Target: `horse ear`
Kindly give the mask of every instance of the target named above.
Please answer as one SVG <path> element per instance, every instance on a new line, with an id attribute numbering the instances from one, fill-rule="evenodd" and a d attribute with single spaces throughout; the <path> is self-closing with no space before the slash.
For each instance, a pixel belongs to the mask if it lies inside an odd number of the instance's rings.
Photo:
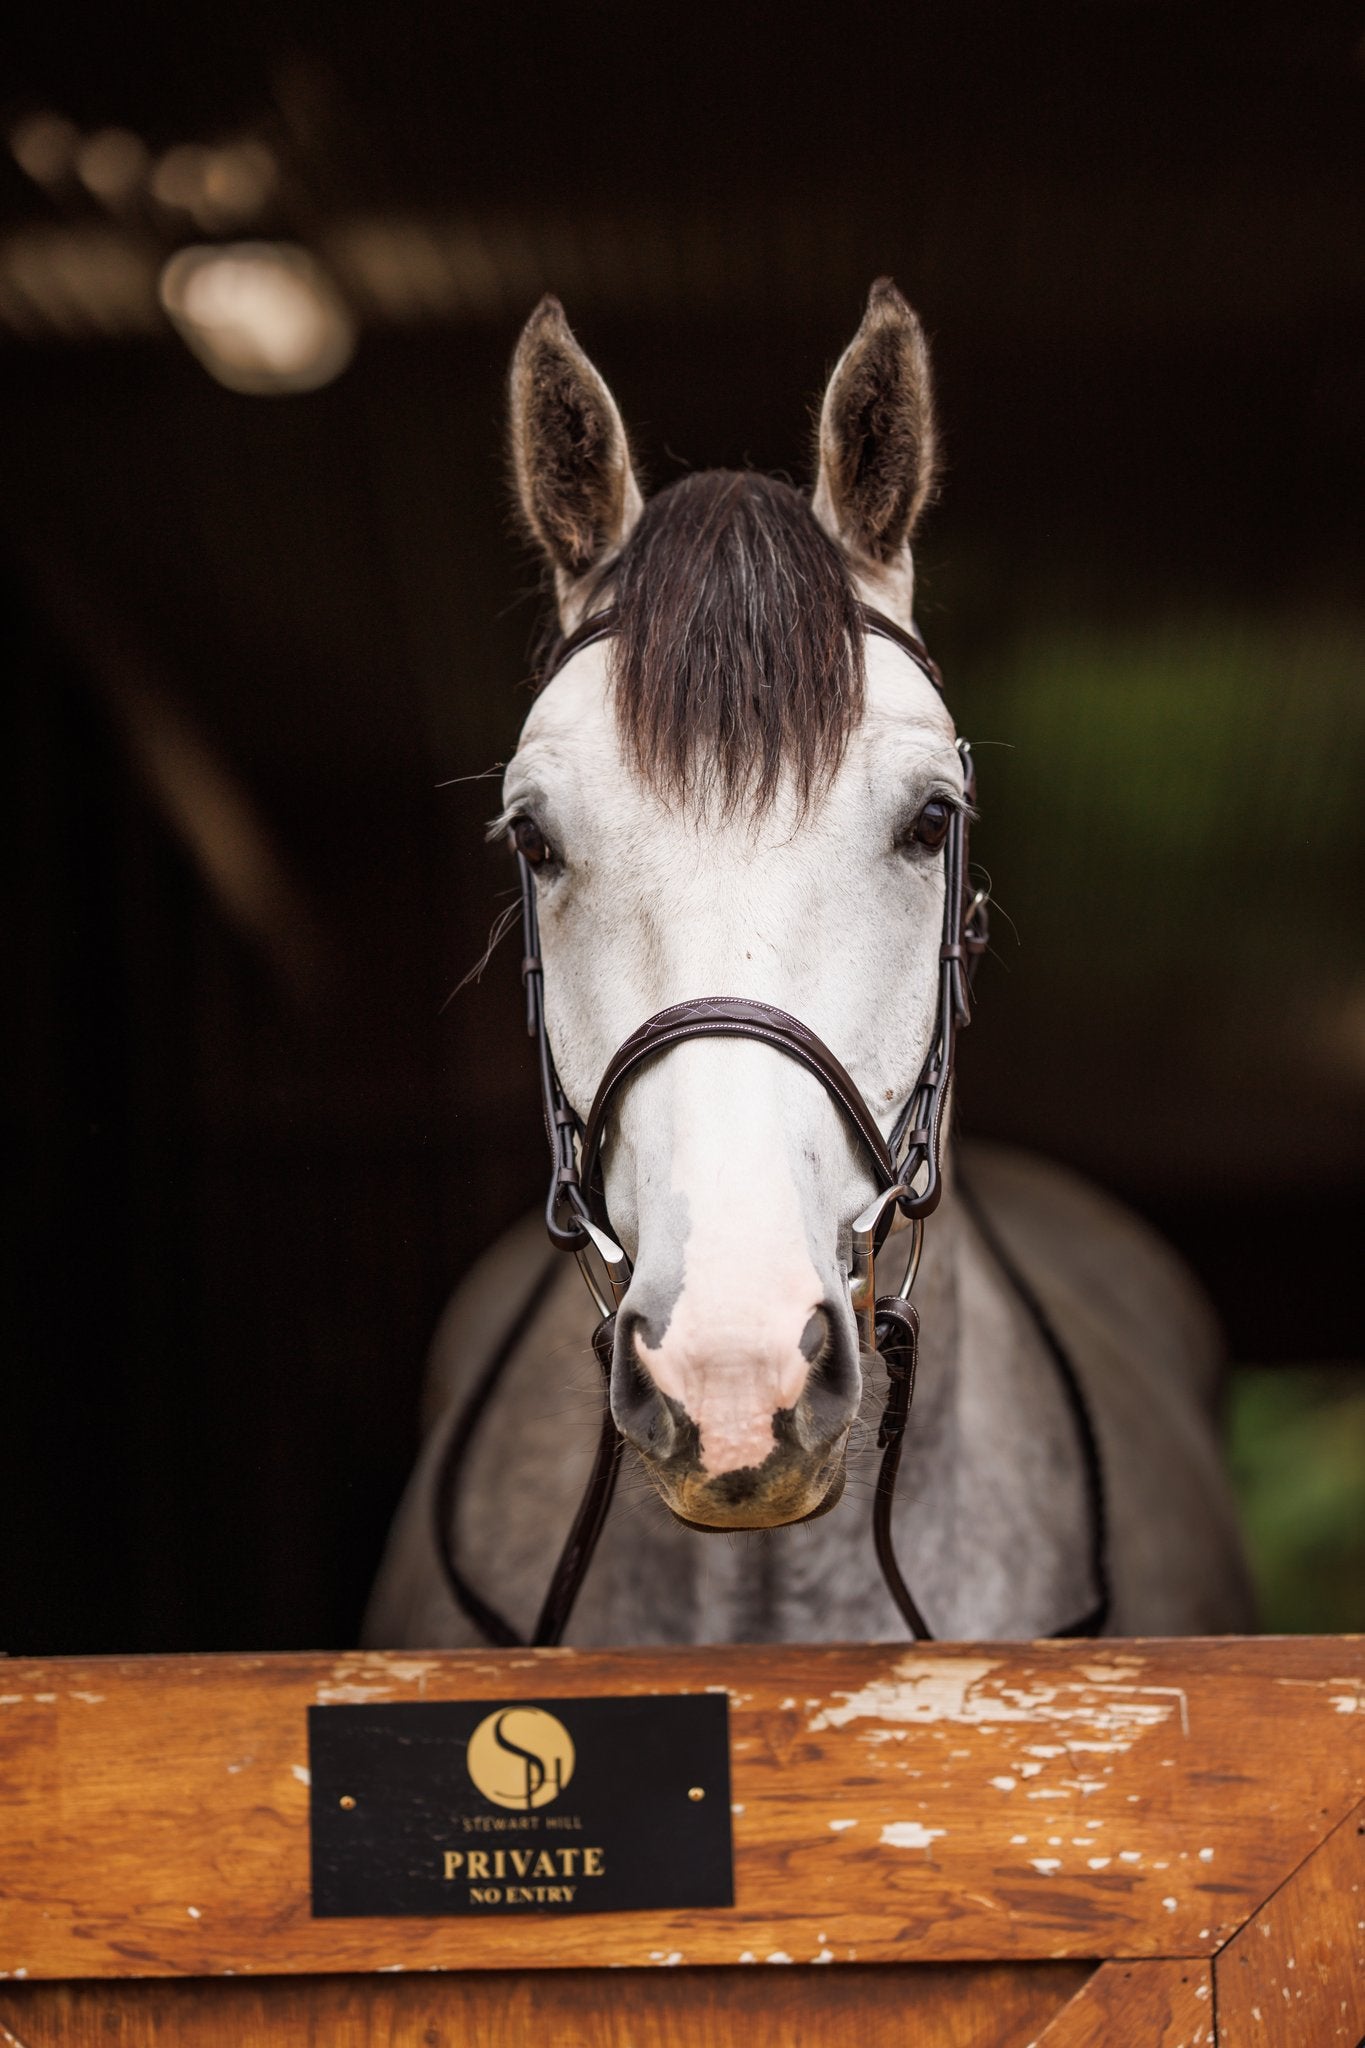
<path id="1" fill-rule="evenodd" d="M 642 501 L 622 420 L 605 382 L 574 339 L 558 299 L 546 295 L 532 314 L 519 339 L 511 369 L 510 420 L 513 465 L 520 507 L 529 528 L 553 565 L 562 608 L 570 605 L 575 585 L 623 542 L 640 514 Z"/>
<path id="2" fill-rule="evenodd" d="M 833 372 L 823 401 L 818 434 L 819 469 L 813 508 L 822 525 L 846 550 L 854 567 L 878 582 L 902 583 L 909 573 L 908 542 L 933 487 L 936 463 L 936 440 L 928 349 L 918 318 L 892 282 L 883 277 L 872 286 L 862 324 Z"/>

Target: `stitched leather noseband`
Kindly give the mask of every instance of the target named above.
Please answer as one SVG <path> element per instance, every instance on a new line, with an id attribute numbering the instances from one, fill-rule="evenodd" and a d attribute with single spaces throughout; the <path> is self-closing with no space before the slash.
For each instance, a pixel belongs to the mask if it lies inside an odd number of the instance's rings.
<path id="1" fill-rule="evenodd" d="M 873 1546 L 889 1591 L 914 1638 L 933 1640 L 897 1565 L 892 1538 L 892 1508 L 903 1435 L 914 1392 L 920 1319 L 909 1298 L 917 1274 L 924 1222 L 940 1201 L 942 1122 L 953 1073 L 956 1031 L 969 1023 L 971 970 L 988 943 L 988 892 L 969 890 L 968 811 L 954 807 L 943 849 L 944 897 L 936 1022 L 925 1063 L 889 1135 L 884 1137 L 859 1087 L 834 1053 L 804 1023 L 776 1007 L 748 998 L 709 996 L 673 1004 L 638 1025 L 609 1061 L 585 1120 L 570 1105 L 555 1067 L 547 1030 L 534 875 L 518 852 L 523 918 L 523 976 L 528 1034 L 535 1040 L 551 1167 L 545 1224 L 553 1246 L 576 1254 L 601 1317 L 592 1344 L 604 1377 L 606 1400 L 593 1471 L 530 1639 L 534 1646 L 559 1642 L 607 1516 L 623 1445 L 611 1415 L 609 1389 L 616 1311 L 632 1276 L 629 1259 L 612 1232 L 601 1172 L 602 1147 L 619 1092 L 642 1065 L 689 1039 L 723 1037 L 755 1039 L 799 1063 L 823 1085 L 875 1170 L 879 1194 L 851 1227 L 850 1293 L 867 1351 L 880 1355 L 888 1375 L 888 1394 L 877 1441 L 882 1454 L 873 1506 Z M 553 1263 L 496 1351 L 446 1445 L 433 1498 L 436 1547 L 453 1597 L 491 1641 L 511 1646 L 523 1640 L 464 1578 L 453 1555 L 456 1485 L 473 1433 L 501 1373 L 553 1282 Z M 1030 1316 L 1058 1372 L 1081 1443 L 1089 1501 L 1096 1603 L 1087 1615 L 1056 1635 L 1098 1634 L 1109 1609 L 1105 1502 L 1094 1430 L 1071 1362 L 1035 1296 L 973 1204 L 979 1229 Z M 895 1293 L 876 1296 L 874 1262 L 898 1210 L 912 1228 L 905 1276 Z M 864 630 L 898 646 L 942 694 L 942 675 L 917 637 L 869 606 L 859 606 Z M 608 608 L 559 641 L 541 679 L 547 684 L 574 654 L 616 631 L 616 611 Z M 970 747 L 958 740 L 968 806 L 976 793 Z M 603 1292 L 588 1255 L 592 1248 L 605 1266 L 611 1298 Z"/>

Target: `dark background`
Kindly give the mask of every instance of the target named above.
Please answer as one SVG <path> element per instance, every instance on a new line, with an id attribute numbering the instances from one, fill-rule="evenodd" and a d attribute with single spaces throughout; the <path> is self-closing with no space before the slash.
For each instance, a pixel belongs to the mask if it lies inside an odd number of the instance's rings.
<path id="1" fill-rule="evenodd" d="M 983 821 L 973 840 L 1003 906 L 959 1088 L 966 1127 L 1044 1148 L 1094 1174 L 1166 1228 L 1212 1289 L 1240 1362 L 1305 1379 L 1357 1359 L 1365 980 L 1358 940 L 1365 449 L 1365 24 L 1356 8 L 1160 5 L 881 7 L 307 6 L 36 8 L 9 18 L 8 120 L 53 108 L 86 132 L 122 125 L 151 151 L 251 134 L 273 151 L 282 182 L 250 232 L 302 241 L 327 264 L 361 325 L 355 363 L 310 396 L 244 398 L 213 384 L 157 310 L 159 265 L 200 230 L 149 200 L 104 210 L 71 181 L 45 189 L 0 155 L 5 828 L 14 841 L 7 909 L 6 1169 L 13 1219 L 0 1429 L 0 1647 L 26 1652 L 347 1644 L 413 1451 L 423 1347 L 453 1280 L 539 1192 L 542 1143 L 511 943 L 480 984 L 441 1005 L 481 949 L 510 877 L 481 837 L 496 783 L 437 784 L 505 759 L 524 713 L 538 574 L 511 533 L 502 457 L 502 378 L 518 326 L 543 289 L 554 289 L 618 394 L 650 477 L 744 461 L 805 478 L 812 406 L 877 274 L 894 273 L 932 334 L 947 437 L 946 490 L 919 547 L 922 623 L 979 757 Z"/>

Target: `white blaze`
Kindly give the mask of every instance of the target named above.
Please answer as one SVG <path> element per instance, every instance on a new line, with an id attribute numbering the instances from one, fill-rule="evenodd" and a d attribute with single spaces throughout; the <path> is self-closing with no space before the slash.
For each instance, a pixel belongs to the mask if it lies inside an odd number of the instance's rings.
<path id="1" fill-rule="evenodd" d="M 672 1133 L 671 1166 L 672 1200 L 683 1195 L 690 1224 L 683 1251 L 683 1284 L 659 1343 L 652 1347 L 637 1335 L 637 1352 L 662 1392 L 679 1402 L 699 1427 L 701 1463 L 713 1475 L 761 1464 L 774 1447 L 773 1414 L 798 1402 L 811 1366 L 800 1340 L 823 1292 L 806 1244 L 806 1224 L 789 1164 L 778 1099 L 778 1054 L 760 1046 L 708 1042 L 678 1047 L 668 1055 Z M 648 1243 L 647 1216 L 642 1208 L 642 1242 Z"/>

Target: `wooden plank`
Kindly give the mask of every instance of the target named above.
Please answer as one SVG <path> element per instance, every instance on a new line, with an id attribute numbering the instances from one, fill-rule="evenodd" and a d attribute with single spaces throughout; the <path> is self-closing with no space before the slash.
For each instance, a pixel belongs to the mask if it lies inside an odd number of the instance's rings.
<path id="1" fill-rule="evenodd" d="M 1207 1961 L 1174 1959 L 1102 1964 L 1036 2038 L 1029 2048 L 1214 2048 L 1213 1971 Z"/>
<path id="2" fill-rule="evenodd" d="M 1365 1803 L 1355 1809 L 1284 1883 L 1216 1959 L 1215 1972 L 1221 2032 L 1229 2044 L 1258 2044 L 1258 2048 L 1337 2048 L 1355 2048 L 1365 2037 Z"/>
<path id="3" fill-rule="evenodd" d="M 663 1962 L 1048 1960 L 1211 1953 L 1233 1934 L 1364 1792 L 1365 1660 L 1358 1638 L 1126 1644 L 772 1647 L 645 1653 L 590 1652 L 67 1661 L 0 1665 L 0 1971 L 39 1977 L 646 1965 Z M 315 1920 L 310 1915 L 305 1707 L 314 1702 L 685 1692 L 719 1687 L 731 1694 L 736 1887 L 733 1909 L 591 1917 Z"/>
<path id="4" fill-rule="evenodd" d="M 882 1966 L 852 1973 L 801 1966 L 781 1971 L 733 1968 L 674 1971 L 474 1973 L 437 1976 L 210 1981 L 91 1983 L 0 1988 L 0 2005 L 22 2048 L 256 2048 L 410 2048 L 410 2043 L 478 2044 L 478 2048 L 789 2048 L 802 2041 L 833 2048 L 1025 2048 L 1090 1971 L 1084 1963 L 1005 1966 Z"/>

